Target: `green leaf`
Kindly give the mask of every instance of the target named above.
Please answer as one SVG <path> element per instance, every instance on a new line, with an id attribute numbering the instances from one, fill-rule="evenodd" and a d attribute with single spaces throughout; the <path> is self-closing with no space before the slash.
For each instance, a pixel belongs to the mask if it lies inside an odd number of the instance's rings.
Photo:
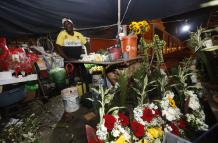
<path id="1" fill-rule="evenodd" d="M 86 98 L 86 100 L 88 100 L 94 102 L 94 100 L 90 98 Z"/>
<path id="2" fill-rule="evenodd" d="M 132 87 L 135 92 L 139 95 L 141 95 L 140 91 L 137 89 L 133 87 Z"/>
<path id="3" fill-rule="evenodd" d="M 210 46 L 212 47 L 202 49 L 201 51 L 207 51 L 208 52 L 218 50 L 218 45 L 214 45 L 216 46 Z"/>
<path id="4" fill-rule="evenodd" d="M 91 90 L 98 94 L 100 94 L 100 91 L 95 88 L 91 88 Z"/>
<path id="5" fill-rule="evenodd" d="M 108 114 L 111 112 L 115 111 L 113 110 L 124 109 L 126 107 L 114 107 L 110 109 L 109 109 L 107 113 Z"/>

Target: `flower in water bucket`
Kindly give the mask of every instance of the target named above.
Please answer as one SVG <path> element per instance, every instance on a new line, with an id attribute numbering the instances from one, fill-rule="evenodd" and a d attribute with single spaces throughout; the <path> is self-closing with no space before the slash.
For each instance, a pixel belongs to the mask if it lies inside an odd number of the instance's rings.
<path id="1" fill-rule="evenodd" d="M 150 27 L 147 21 L 145 20 L 137 22 L 133 21 L 130 25 L 129 28 L 132 32 L 133 33 L 136 35 L 142 34 L 146 32 L 150 29 Z"/>

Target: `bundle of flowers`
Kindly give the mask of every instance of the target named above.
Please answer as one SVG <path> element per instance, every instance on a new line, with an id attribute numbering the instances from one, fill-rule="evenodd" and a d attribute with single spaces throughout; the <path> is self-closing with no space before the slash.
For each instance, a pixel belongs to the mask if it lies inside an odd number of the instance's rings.
<path id="1" fill-rule="evenodd" d="M 134 21 L 132 22 L 131 23 L 129 26 L 129 29 L 136 35 L 142 34 L 146 32 L 150 29 L 150 27 L 147 21 L 145 20 L 137 22 Z"/>
<path id="2" fill-rule="evenodd" d="M 159 112 L 158 106 L 153 103 L 149 103 L 151 104 L 145 104 L 142 106 L 135 107 L 133 111 L 134 115 L 134 119 L 131 123 L 131 129 L 133 133 L 134 136 L 133 137 L 134 142 L 148 142 L 146 143 L 155 142 L 161 142 L 161 140 L 163 136 L 163 131 L 162 127 L 164 124 L 164 122 L 160 115 L 160 110 Z"/>
<path id="3" fill-rule="evenodd" d="M 99 89 L 93 89 L 93 91 L 101 98 L 96 101 L 96 102 L 100 103 L 99 113 L 100 119 L 100 121 L 98 125 L 97 124 L 97 129 L 96 134 L 98 139 L 97 139 L 99 143 L 105 143 L 122 142 L 122 143 L 126 142 L 130 142 L 130 130 L 128 127 L 129 123 L 129 119 L 128 118 L 125 114 L 118 112 L 121 107 L 115 107 L 109 108 L 109 109 L 106 113 L 106 106 L 108 106 L 112 100 L 116 91 L 117 86 L 115 84 L 115 86 L 108 89 L 105 89 L 101 86 L 99 86 Z M 91 99 L 90 99 L 90 100 L 94 101 Z"/>
<path id="4" fill-rule="evenodd" d="M 127 116 L 126 117 L 123 113 L 119 113 L 114 115 L 106 114 L 105 114 L 103 118 L 103 122 L 97 125 L 97 129 L 96 134 L 101 141 L 106 143 L 107 142 L 115 142 L 118 140 L 124 142 L 130 142 L 130 129 L 128 128 L 129 122 L 129 120 Z"/>
<path id="5" fill-rule="evenodd" d="M 186 98 L 187 101 L 188 99 L 188 104 L 189 112 L 184 116 L 186 116 L 186 120 L 193 129 L 206 131 L 207 129 L 208 131 L 208 126 L 209 125 L 205 124 L 205 115 L 203 110 L 199 102 L 199 100 L 197 94 L 194 93 L 194 91 L 189 90 L 185 92 Z"/>
<path id="6" fill-rule="evenodd" d="M 193 87 L 187 83 L 187 77 L 191 75 L 187 67 L 188 63 L 186 62 L 184 66 L 179 68 L 177 77 L 174 84 L 172 76 L 166 81 L 164 77 L 159 77 L 153 81 L 149 74 L 141 75 L 143 76 L 138 75 L 138 78 L 134 78 L 134 86 L 132 88 L 136 95 L 138 102 L 136 106 L 133 110 L 133 115 L 128 117 L 120 113 L 116 110 L 111 114 L 104 112 L 105 104 L 111 102 L 106 100 L 111 96 L 109 96 L 103 92 L 101 95 L 102 98 L 101 103 L 101 107 L 99 112 L 100 116 L 100 122 L 97 127 L 97 133 L 98 138 L 104 142 L 113 142 L 117 143 L 120 142 L 124 143 L 128 142 L 133 143 L 158 143 L 162 142 L 164 132 L 170 132 L 177 136 L 184 137 L 188 137 L 190 131 L 207 130 L 209 128 L 205 123 L 205 115 L 199 102 L 198 95 L 194 92 Z M 153 89 L 157 89 L 154 93 L 160 89 L 161 94 L 158 98 L 158 100 L 152 100 L 148 98 L 147 93 L 155 90 Z M 118 107 L 112 107 L 112 109 L 118 109 Z M 171 84 L 167 82 L 169 80 Z M 128 118 L 132 120 L 128 121 Z"/>
<path id="7" fill-rule="evenodd" d="M 164 126 L 164 130 L 165 132 L 169 132 L 173 133 L 173 134 L 178 136 L 185 137 L 185 131 L 187 130 L 186 126 L 186 122 L 185 120 L 181 118 L 181 119 L 171 122 L 166 123 Z"/>
<path id="8" fill-rule="evenodd" d="M 184 132 L 186 125 L 184 118 L 183 120 L 183 115 L 180 110 L 176 105 L 176 103 L 174 99 L 175 94 L 171 91 L 166 91 L 164 96 L 160 102 L 160 106 L 162 115 L 166 122 L 164 126 L 164 131 L 166 132 L 170 132 L 178 136 L 184 136 L 185 134 L 185 130 Z"/>
<path id="9" fill-rule="evenodd" d="M 173 99 L 175 95 L 174 94 L 172 91 L 166 91 L 165 95 L 162 99 L 160 103 L 161 110 L 162 116 L 166 118 L 166 120 L 172 122 L 170 121 L 174 121 L 180 119 L 182 114 L 181 113 L 180 109 L 176 106 L 175 100 Z"/>
<path id="10" fill-rule="evenodd" d="M 99 73 L 101 73 L 101 75 L 104 71 L 103 67 L 101 66 L 94 66 L 90 68 L 89 71 L 90 74 Z"/>

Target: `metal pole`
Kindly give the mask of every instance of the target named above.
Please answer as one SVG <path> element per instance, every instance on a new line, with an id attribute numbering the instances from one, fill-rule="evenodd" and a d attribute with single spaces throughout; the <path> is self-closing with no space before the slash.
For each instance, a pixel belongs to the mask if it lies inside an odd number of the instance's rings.
<path id="1" fill-rule="evenodd" d="M 120 25 L 121 27 L 120 18 L 121 4 L 121 0 L 118 0 L 118 23 L 117 21 L 118 29 L 118 36 L 120 32 Z"/>

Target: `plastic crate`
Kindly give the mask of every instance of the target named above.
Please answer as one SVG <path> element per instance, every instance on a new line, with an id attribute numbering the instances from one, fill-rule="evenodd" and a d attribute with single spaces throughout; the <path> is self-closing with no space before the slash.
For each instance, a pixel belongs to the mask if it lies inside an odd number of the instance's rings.
<path id="1" fill-rule="evenodd" d="M 15 103 L 21 101 L 23 98 L 24 100 L 25 95 L 26 95 L 25 91 L 25 87 L 23 86 L 21 87 L 20 87 L 7 91 L 4 92 L 0 94 L 0 107 L 4 107 Z"/>

